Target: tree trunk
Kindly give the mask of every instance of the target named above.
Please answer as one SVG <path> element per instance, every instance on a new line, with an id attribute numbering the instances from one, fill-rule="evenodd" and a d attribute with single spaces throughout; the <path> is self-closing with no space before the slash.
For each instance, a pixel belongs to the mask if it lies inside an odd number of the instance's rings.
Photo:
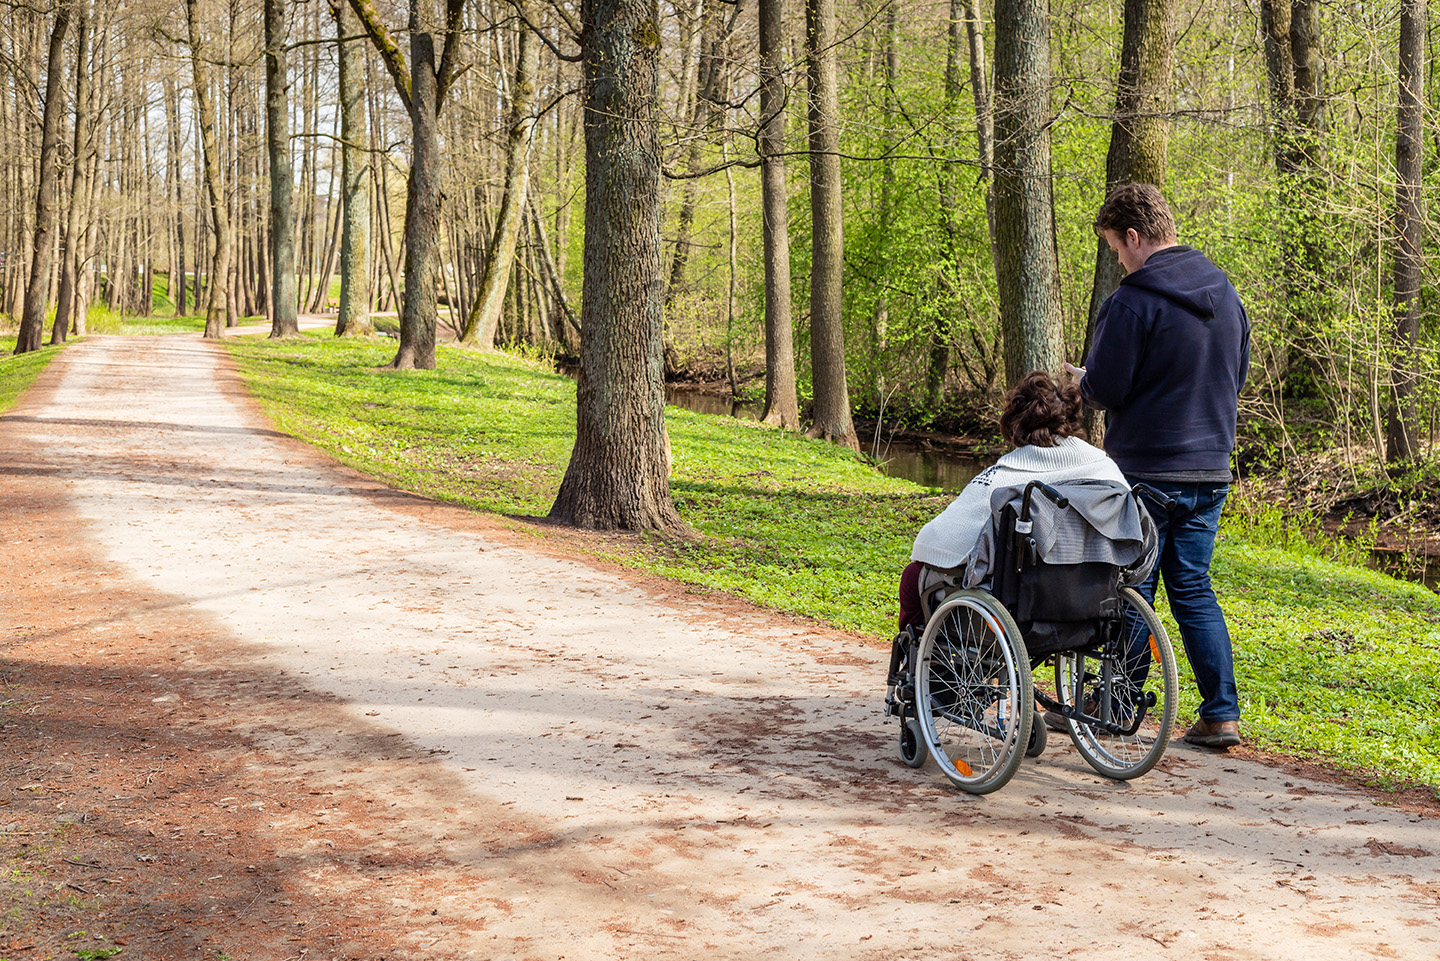
<path id="1" fill-rule="evenodd" d="M 366 57 L 367 83 L 371 119 L 369 153 L 371 178 L 377 189 L 377 202 L 374 206 L 375 233 L 379 238 L 380 255 L 377 265 L 377 274 L 382 266 L 389 283 L 389 295 L 382 297 L 382 310 L 398 309 L 402 287 L 399 277 L 400 265 L 393 249 L 392 224 L 388 175 L 389 166 L 380 160 L 380 143 L 387 142 L 384 115 L 379 109 L 379 95 L 371 74 L 373 66 Z M 378 282 L 376 288 L 383 292 Z"/>
<path id="2" fill-rule="evenodd" d="M 582 338 L 577 386 L 577 437 L 550 519 L 592 529 L 675 529 L 683 526 L 668 489 L 669 449 L 664 420 L 659 150 L 656 107 L 661 36 L 656 0 L 582 0 L 585 118 L 586 180 Z"/>
<path id="3" fill-rule="evenodd" d="M 289 128 L 288 76 L 286 47 L 288 31 L 285 21 L 286 0 L 265 0 L 264 7 L 267 138 L 270 183 L 269 270 L 273 314 L 270 338 L 299 335 L 295 266 L 294 186 Z"/>
<path id="4" fill-rule="evenodd" d="M 437 89 L 436 85 L 434 38 L 430 33 L 417 31 L 411 35 L 411 100 L 409 111 L 413 135 L 412 143 L 413 157 L 407 188 L 407 201 L 404 232 L 407 262 L 404 270 L 405 286 L 400 319 L 400 345 L 391 366 L 397 369 L 433 369 L 435 365 L 437 302 L 435 275 L 438 252 L 441 195 Z"/>
<path id="5" fill-rule="evenodd" d="M 78 337 L 87 334 L 88 310 L 95 286 L 93 271 L 89 269 L 90 253 L 97 246 L 98 224 L 100 219 L 95 212 L 100 160 L 95 144 L 95 128 L 92 122 L 90 129 L 84 191 L 84 208 L 87 212 L 85 228 L 81 231 L 75 261 L 77 266 L 74 290 L 74 330 Z M 103 54 L 103 37 L 96 54 Z"/>
<path id="6" fill-rule="evenodd" d="M 35 140 L 36 128 L 31 92 L 40 90 L 40 69 L 43 14 L 18 8 L 15 12 L 17 24 L 28 37 L 25 43 L 24 58 L 17 79 L 17 99 L 15 115 L 24 151 L 28 154 Z M 19 253 L 19 265 L 8 312 L 14 317 L 23 317 L 33 251 L 34 225 L 29 216 L 35 210 L 31 199 L 35 196 L 33 178 L 34 168 L 31 162 L 18 163 L 16 200 L 17 216 L 20 221 L 16 247 Z M 19 82 L 22 77 L 24 82 L 22 94 Z"/>
<path id="7" fill-rule="evenodd" d="M 138 268 L 140 286 L 139 293 L 140 314 L 145 317 L 152 317 L 154 306 L 155 213 L 154 179 L 147 173 L 154 169 L 153 156 L 154 146 L 149 127 L 150 113 L 148 109 L 138 110 L 140 142 L 135 153 L 137 168 L 136 185 L 143 190 L 143 201 L 135 222 L 137 231 L 142 234 L 135 245 L 140 262 Z M 142 98 L 148 100 L 148 93 L 144 91 L 142 83 Z"/>
<path id="8" fill-rule="evenodd" d="M 1324 115 L 1319 56 L 1319 5 L 1317 0 L 1261 0 L 1260 11 L 1272 112 L 1272 137 L 1283 205 L 1278 214 L 1280 232 L 1283 306 L 1291 338 L 1284 381 L 1287 394 L 1313 396 L 1323 375 L 1313 334 L 1323 312 L 1320 300 L 1326 256 L 1320 213 L 1325 187 L 1319 176 Z"/>
<path id="9" fill-rule="evenodd" d="M 221 151 L 223 176 L 231 189 L 221 194 L 229 197 L 227 212 L 231 226 L 245 222 L 242 204 L 249 195 L 250 181 L 240 162 L 240 144 L 244 132 L 239 101 L 241 79 L 240 58 L 238 53 L 240 4 L 231 2 L 228 6 L 228 49 L 224 88 L 224 109 L 220 124 L 224 134 L 224 146 Z M 227 312 L 226 327 L 237 325 L 242 315 L 239 299 L 240 265 L 242 259 L 238 254 L 247 232 L 237 230 L 232 235 L 229 268 L 225 275 L 217 277 L 224 295 Z"/>
<path id="10" fill-rule="evenodd" d="M 1174 0 L 1125 0 L 1122 48 L 1115 110 L 1107 159 L 1106 192 L 1122 183 L 1147 183 L 1163 188 L 1167 159 L 1168 123 L 1165 117 L 1169 107 L 1174 41 Z M 1118 286 L 1122 273 L 1118 259 L 1102 237 L 1099 241 L 1086 336 L 1087 352 L 1098 308 Z"/>
<path id="11" fill-rule="evenodd" d="M 215 247 L 209 273 L 206 312 L 205 339 L 218 339 L 231 321 L 228 290 L 232 241 L 228 208 L 221 179 L 220 162 L 215 136 L 215 114 L 212 103 L 207 63 L 201 47 L 198 0 L 186 0 L 188 35 L 191 54 L 197 125 L 200 130 L 205 184 L 215 237 Z"/>
<path id="12" fill-rule="evenodd" d="M 69 206 L 64 234 L 62 272 L 51 344 L 63 343 L 76 322 L 78 298 L 76 290 L 84 264 L 80 257 L 81 236 L 85 229 L 87 171 L 90 134 L 89 130 L 90 70 L 89 60 L 90 21 L 88 0 L 81 0 L 76 10 L 77 30 L 75 88 L 75 117 Z"/>
<path id="13" fill-rule="evenodd" d="M 801 426 L 796 388 L 793 334 L 788 218 L 788 191 L 785 155 L 787 84 L 784 71 L 783 0 L 760 0 L 760 121 L 757 145 L 761 161 L 765 286 L 766 394 L 763 422 L 797 431 Z"/>
<path id="14" fill-rule="evenodd" d="M 577 349 L 581 341 L 579 323 L 566 296 L 560 274 L 547 241 L 543 219 L 539 214 L 532 195 L 527 198 L 532 224 L 542 266 L 546 273 L 558 309 L 559 321 L 556 325 L 559 340 L 568 349 Z"/>
<path id="15" fill-rule="evenodd" d="M 869 391 L 878 410 L 883 411 L 886 399 L 885 358 L 888 344 L 889 322 L 889 286 L 892 269 L 890 234 L 893 214 L 892 203 L 896 184 L 895 163 L 887 157 L 881 160 L 881 185 L 877 216 L 877 233 L 879 240 L 878 279 L 874 282 L 875 296 L 870 333 L 871 373 Z M 899 72 L 899 54 L 896 42 L 897 18 L 897 4 L 891 2 L 884 11 L 883 88 L 882 110 L 885 117 L 899 116 L 896 88 Z M 937 345 L 948 353 L 948 336 L 943 339 L 937 336 L 932 344 L 932 361 Z M 949 171 L 941 171 L 942 183 L 949 183 Z M 942 201 L 942 208 L 949 211 L 953 198 L 949 204 Z M 939 376 L 943 379 L 944 362 L 942 358 Z M 875 436 L 875 447 L 878 451 L 879 435 L 878 430 Z M 887 154 L 893 147 L 888 142 L 884 147 Z M 937 373 L 932 362 L 930 375 Z M 948 319 L 949 310 L 941 314 Z"/>
<path id="16" fill-rule="evenodd" d="M 945 84 L 945 114 L 950 118 L 957 114 L 961 89 L 960 64 L 962 37 L 968 42 L 969 66 L 975 115 L 976 142 L 981 181 L 984 191 L 992 261 L 995 247 L 994 202 L 991 178 L 993 132 L 984 43 L 984 26 L 981 20 L 978 0 L 951 0 Z M 957 172 L 950 169 L 940 170 L 940 203 L 941 231 L 945 246 L 945 256 L 937 274 L 937 285 L 944 295 L 929 352 L 925 390 L 927 411 L 938 412 L 942 406 L 945 381 L 949 369 L 955 314 L 959 309 L 952 272 L 961 270 L 960 225 L 956 219 Z"/>
<path id="17" fill-rule="evenodd" d="M 1423 266 L 1421 244 L 1424 225 L 1422 198 L 1425 54 L 1427 7 L 1425 0 L 1402 0 L 1399 51 L 1396 163 L 1396 244 L 1394 259 L 1395 328 L 1393 342 L 1393 400 L 1388 413 L 1385 460 L 1393 465 L 1419 458 L 1418 430 L 1415 394 L 1418 373 L 1419 303 Z"/>
<path id="18" fill-rule="evenodd" d="M 692 173 L 700 167 L 704 135 L 713 127 L 717 114 L 715 102 L 719 98 L 724 60 L 721 49 L 724 39 L 724 23 L 721 12 L 722 0 L 702 0 L 699 5 L 701 26 L 698 41 L 698 57 L 686 133 L 689 139 L 685 163 L 686 173 Z M 681 186 L 681 203 L 674 235 L 674 244 L 666 296 L 666 310 L 670 309 L 678 292 L 682 288 L 691 245 L 691 236 L 697 199 L 697 178 L 686 178 Z"/>
<path id="19" fill-rule="evenodd" d="M 969 54 L 969 67 L 975 112 L 977 154 L 980 165 L 980 174 L 986 186 L 985 198 L 988 230 L 993 250 L 995 234 L 995 219 L 993 181 L 994 140 L 993 117 L 993 101 L 987 77 L 987 64 L 984 46 L 984 23 L 981 17 L 979 0 L 952 0 L 952 17 L 956 12 L 963 15 Z M 958 75 L 952 80 L 947 80 L 947 95 L 952 84 L 958 97 Z M 958 37 L 952 40 L 952 49 L 958 46 Z M 959 11 L 956 5 L 964 4 Z"/>
<path id="20" fill-rule="evenodd" d="M 167 116 L 172 157 L 171 172 L 174 179 L 175 202 L 176 262 L 172 270 L 171 296 L 175 303 L 175 316 L 187 315 L 189 308 L 187 297 L 188 282 L 186 266 L 182 149 L 183 139 L 179 112 L 178 97 L 173 81 L 167 73 L 165 89 Z M 178 275 L 178 285 L 174 282 Z"/>
<path id="21" fill-rule="evenodd" d="M 727 190 L 728 236 L 727 248 L 728 258 L 728 284 L 727 288 L 725 346 L 727 376 L 733 400 L 737 399 L 740 391 L 734 360 L 735 327 L 739 318 L 738 301 L 739 265 L 739 233 L 737 227 L 737 209 L 734 170 L 729 164 L 728 135 L 727 141 L 722 143 L 722 160 L 724 164 Z"/>
<path id="22" fill-rule="evenodd" d="M 508 137 L 505 158 L 505 188 L 495 229 L 488 250 L 479 290 L 460 339 L 483 348 L 493 347 L 496 327 L 515 260 L 516 245 L 524 215 L 529 184 L 529 156 L 536 120 L 531 114 L 538 69 L 538 43 L 531 30 L 522 26 L 519 32 L 517 61 L 512 90 Z"/>
<path id="23" fill-rule="evenodd" d="M 323 239 L 324 254 L 319 262 L 318 281 L 308 306 L 309 313 L 318 313 L 327 311 L 329 303 L 330 279 L 334 273 L 343 225 L 343 203 L 337 203 L 334 196 L 334 190 L 337 180 L 332 174 L 327 190 L 325 222 L 327 226 Z"/>
<path id="24" fill-rule="evenodd" d="M 996 266 L 1008 385 L 1013 385 L 1030 370 L 1040 369 L 1057 372 L 1062 361 L 1060 309 L 1051 182 L 1049 121 L 1050 43 L 1047 4 L 1038 0 L 997 0 L 995 58 L 995 158 Z"/>
<path id="25" fill-rule="evenodd" d="M 1173 61 L 1175 0 L 1126 0 L 1121 54 L 1115 110 L 1107 158 L 1106 192 L 1123 183 L 1147 183 L 1163 188 L 1167 161 L 1169 100 Z M 1103 237 L 1099 238 L 1082 357 L 1088 354 L 1099 309 L 1119 285 L 1123 273 L 1117 257 Z M 1086 408 L 1086 426 L 1091 442 L 1098 445 L 1103 441 L 1103 420 L 1099 412 Z"/>
<path id="26" fill-rule="evenodd" d="M 812 220 L 812 260 L 810 318 L 814 412 L 810 436 L 823 438 L 858 451 L 858 441 L 851 418 L 845 363 L 842 292 L 843 260 L 843 221 L 839 149 L 838 97 L 835 0 L 806 0 L 806 49 L 809 85 L 808 105 Z"/>
<path id="27" fill-rule="evenodd" d="M 364 69 L 365 49 L 359 42 L 344 40 L 358 29 L 355 17 L 345 0 L 331 0 L 331 10 L 336 23 L 338 42 L 342 185 L 343 225 L 340 259 L 341 283 L 336 335 L 364 336 L 374 332 L 370 317 L 370 241 L 371 207 L 367 183 L 367 163 L 364 152 L 367 145 L 366 88 Z"/>
<path id="28" fill-rule="evenodd" d="M 21 323 L 14 353 L 18 354 L 41 349 L 50 282 L 54 241 L 56 189 L 59 176 L 58 162 L 60 121 L 64 100 L 62 85 L 64 38 L 71 15 L 71 0 L 64 0 L 58 5 L 49 43 L 46 88 L 43 111 L 41 146 L 36 194 L 36 215 L 30 268 Z"/>
<path id="29" fill-rule="evenodd" d="M 396 41 L 380 21 L 372 0 L 350 0 L 351 6 L 370 37 L 393 81 L 410 117 L 412 129 L 412 166 L 408 180 L 405 231 L 405 288 L 400 320 L 400 346 L 390 366 L 397 369 L 434 369 L 437 310 L 435 275 L 441 227 L 440 210 L 442 200 L 438 118 L 446 94 L 458 68 L 464 0 L 447 0 L 443 51 L 437 61 L 435 35 L 424 30 L 419 0 L 411 0 L 409 13 L 410 59 L 408 74 Z"/>

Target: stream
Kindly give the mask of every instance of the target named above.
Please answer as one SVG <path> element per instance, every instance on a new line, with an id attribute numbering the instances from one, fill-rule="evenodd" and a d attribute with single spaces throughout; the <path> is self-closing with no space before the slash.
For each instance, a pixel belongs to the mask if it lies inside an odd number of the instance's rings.
<path id="1" fill-rule="evenodd" d="M 875 454 L 885 474 L 949 492 L 957 492 L 994 460 L 975 456 L 927 448 L 900 438 L 888 439 L 882 435 L 877 448 L 873 434 L 860 432 L 861 451 Z M 666 403 L 693 412 L 758 420 L 763 413 L 760 405 L 734 402 L 731 396 L 666 385 Z"/>

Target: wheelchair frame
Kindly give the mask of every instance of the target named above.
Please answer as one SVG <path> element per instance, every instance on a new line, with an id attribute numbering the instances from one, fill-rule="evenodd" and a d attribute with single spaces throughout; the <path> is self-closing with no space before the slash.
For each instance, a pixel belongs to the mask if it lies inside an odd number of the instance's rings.
<path id="1" fill-rule="evenodd" d="M 1133 588 L 1117 587 L 1094 617 L 1069 624 L 1083 641 L 1049 653 L 1028 654 L 1026 637 L 1012 612 L 990 591 L 959 589 L 950 581 L 921 592 L 930 616 L 920 637 L 902 631 L 893 644 L 886 710 L 900 720 L 899 757 L 916 769 L 932 757 L 950 782 L 972 794 L 989 794 L 1011 780 L 1023 756 L 1039 756 L 1046 748 L 1045 720 L 1036 717 L 1036 704 L 1063 723 L 1079 753 L 1095 771 L 1111 779 L 1128 780 L 1149 772 L 1164 754 L 1174 721 L 1178 691 L 1174 650 L 1155 612 Z M 996 590 L 1013 593 L 1014 577 L 1046 577 L 1031 530 L 1031 497 L 1036 491 L 1064 510 L 1068 499 L 1049 486 L 1034 480 L 1025 489 L 1019 512 L 1007 511 L 1000 534 Z M 1168 511 L 1169 499 L 1143 484 L 1132 489 Z M 1053 677 L 1035 681 L 1035 668 L 1053 664 Z"/>

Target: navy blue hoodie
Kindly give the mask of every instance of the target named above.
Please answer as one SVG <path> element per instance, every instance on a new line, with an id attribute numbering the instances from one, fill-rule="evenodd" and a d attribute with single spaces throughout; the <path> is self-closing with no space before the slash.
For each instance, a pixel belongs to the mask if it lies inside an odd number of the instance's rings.
<path id="1" fill-rule="evenodd" d="M 1248 373 L 1250 323 L 1238 295 L 1224 273 L 1196 249 L 1176 245 L 1153 253 L 1139 270 L 1125 276 L 1114 294 L 1101 306 L 1080 386 L 1085 402 L 1108 413 L 1104 448 L 1126 474 L 1228 470 L 1235 439 L 1238 395 Z"/>

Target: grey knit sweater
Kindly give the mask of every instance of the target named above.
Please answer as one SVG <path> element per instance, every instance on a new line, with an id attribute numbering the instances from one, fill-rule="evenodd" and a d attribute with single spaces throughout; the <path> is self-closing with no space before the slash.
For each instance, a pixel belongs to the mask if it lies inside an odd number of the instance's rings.
<path id="1" fill-rule="evenodd" d="M 970 482 L 945 511 L 924 526 L 917 536 L 910 559 L 943 569 L 956 567 L 969 554 L 977 539 L 992 523 L 990 497 L 992 490 L 999 487 L 1022 486 L 1033 478 L 1048 484 L 1086 478 L 1126 482 L 1118 466 L 1101 450 L 1078 438 L 1062 438 L 1055 447 L 1022 446 L 1006 454 Z"/>

